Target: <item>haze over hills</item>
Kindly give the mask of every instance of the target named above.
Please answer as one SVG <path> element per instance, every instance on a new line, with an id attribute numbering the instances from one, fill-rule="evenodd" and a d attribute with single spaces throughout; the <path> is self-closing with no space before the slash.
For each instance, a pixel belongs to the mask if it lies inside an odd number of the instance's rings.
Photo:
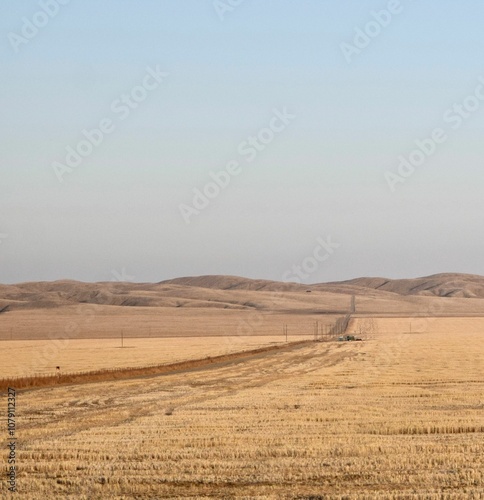
<path id="1" fill-rule="evenodd" d="M 82 304 L 91 304 L 126 307 L 184 307 L 238 309 L 254 309 L 270 311 L 313 311 L 338 312 L 347 310 L 351 295 L 356 295 L 361 303 L 372 303 L 377 310 L 381 307 L 382 311 L 392 309 L 391 304 L 408 304 L 409 308 L 426 305 L 431 298 L 454 298 L 452 304 L 466 310 L 484 307 L 480 299 L 484 298 L 484 276 L 448 273 L 413 279 L 358 278 L 346 281 L 307 285 L 303 284 L 251 279 L 232 276 L 203 276 L 178 278 L 156 283 L 103 282 L 97 283 L 87 283 L 67 280 L 50 282 L 32 282 L 9 285 L 0 285 L 0 309 L 7 306 L 11 309 L 27 309 L 61 307 Z M 445 302 L 447 308 L 451 302 Z"/>

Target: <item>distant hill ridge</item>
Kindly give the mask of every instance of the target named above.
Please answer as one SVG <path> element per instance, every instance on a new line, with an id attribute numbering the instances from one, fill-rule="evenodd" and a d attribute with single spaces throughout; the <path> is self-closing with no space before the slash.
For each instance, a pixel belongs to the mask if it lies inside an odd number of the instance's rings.
<path id="1" fill-rule="evenodd" d="M 233 276 L 217 275 L 178 278 L 161 282 L 167 284 L 225 290 L 240 290 L 269 291 L 273 289 L 284 291 L 303 291 L 310 290 L 352 294 L 357 292 L 361 293 L 365 290 L 377 290 L 394 293 L 401 295 L 432 295 L 442 297 L 484 298 L 484 276 L 454 273 L 443 273 L 425 277 L 409 279 L 391 279 L 366 277 L 337 282 L 331 282 L 307 285 L 295 283 L 289 283 L 266 280 L 257 280 Z"/>
<path id="2" fill-rule="evenodd" d="M 435 297 L 453 297 L 457 299 L 484 299 L 484 277 L 475 275 L 445 273 L 426 277 L 411 279 L 360 278 L 344 281 L 308 285 L 221 275 L 176 278 L 156 283 L 101 282 L 89 283 L 67 280 L 48 282 L 31 282 L 0 286 L 0 310 L 8 306 L 10 311 L 21 308 L 35 309 L 90 304 L 112 306 L 151 307 L 183 307 L 276 310 L 338 310 L 346 308 L 351 294 L 362 298 L 387 302 L 399 300 L 412 301 Z M 282 299 L 275 305 L 275 291 Z"/>
<path id="3" fill-rule="evenodd" d="M 402 295 L 432 295 L 442 297 L 484 298 L 484 277 L 478 275 L 451 273 L 443 273 L 426 277 L 411 279 L 395 279 L 395 280 L 380 278 L 358 278 L 333 284 L 340 285 L 353 285 L 364 288 L 369 288 L 396 293 Z"/>

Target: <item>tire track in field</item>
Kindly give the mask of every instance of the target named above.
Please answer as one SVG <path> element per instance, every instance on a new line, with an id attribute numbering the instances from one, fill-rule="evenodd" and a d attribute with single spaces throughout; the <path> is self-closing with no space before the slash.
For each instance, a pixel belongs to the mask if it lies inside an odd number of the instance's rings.
<path id="1" fill-rule="evenodd" d="M 138 378 L 134 380 L 103 383 L 103 391 L 110 396 L 99 397 L 98 388 L 94 389 L 95 384 L 73 386 L 74 394 L 69 394 L 69 387 L 58 387 L 59 391 L 67 391 L 62 404 L 32 413 L 36 416 L 22 426 L 25 431 L 37 429 L 40 421 L 45 428 L 52 427 L 52 432 L 48 433 L 49 439 L 55 440 L 100 427 L 114 427 L 162 412 L 170 406 L 178 410 L 221 398 L 234 395 L 245 390 L 263 386 L 274 381 L 291 378 L 337 364 L 354 353 L 335 344 L 318 344 L 288 349 L 283 352 L 267 352 L 254 355 L 249 360 L 243 359 L 213 365 L 204 369 L 196 368 L 175 374 Z M 27 435 L 23 444 L 27 447 L 42 437 L 29 439 Z M 92 397 L 79 397 L 89 389 L 95 391 Z M 200 394 L 200 392 L 215 391 L 210 394 Z M 57 429 L 60 424 L 63 428 Z"/>

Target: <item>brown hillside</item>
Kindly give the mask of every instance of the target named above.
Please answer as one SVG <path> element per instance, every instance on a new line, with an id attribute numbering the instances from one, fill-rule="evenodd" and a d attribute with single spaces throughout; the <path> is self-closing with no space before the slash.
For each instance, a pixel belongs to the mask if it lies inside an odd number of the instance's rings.
<path id="1" fill-rule="evenodd" d="M 91 304 L 100 306 L 174 308 L 209 308 L 290 312 L 335 313 L 348 311 L 351 295 L 357 295 L 358 312 L 379 312 L 383 313 L 423 311 L 435 309 L 437 303 L 440 311 L 459 312 L 477 312 L 484 308 L 484 277 L 460 274 L 441 274 L 422 278 L 399 280 L 390 280 L 382 278 L 361 278 L 340 282 L 307 285 L 264 280 L 258 280 L 229 276 L 205 276 L 180 278 L 157 283 L 136 283 L 114 282 L 90 283 L 72 281 L 34 282 L 0 286 L 0 309 L 9 305 L 10 310 L 66 307 L 82 304 Z"/>
<path id="2" fill-rule="evenodd" d="M 392 280 L 381 278 L 360 278 L 343 282 L 331 284 L 330 285 L 347 287 L 355 286 L 367 289 L 371 289 L 396 293 L 403 295 L 423 295 L 445 297 L 484 298 L 484 277 L 476 275 L 446 273 L 413 279 Z"/>

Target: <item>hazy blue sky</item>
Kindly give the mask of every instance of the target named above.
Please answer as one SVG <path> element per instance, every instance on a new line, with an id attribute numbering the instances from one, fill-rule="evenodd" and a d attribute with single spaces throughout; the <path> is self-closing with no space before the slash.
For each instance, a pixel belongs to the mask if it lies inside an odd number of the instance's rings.
<path id="1" fill-rule="evenodd" d="M 231 274 L 270 279 L 291 279 L 298 265 L 304 282 L 318 282 L 364 276 L 411 277 L 442 272 L 484 273 L 482 222 L 484 203 L 482 180 L 484 129 L 484 57 L 484 3 L 477 0 L 376 1 L 274 0 L 70 0 L 20 1 L 0 0 L 0 117 L 0 283 L 56 279 L 157 281 L 183 275 Z M 53 165 L 66 165 L 67 147 L 75 149 L 84 138 L 83 131 L 98 128 L 102 120 L 109 124 L 109 131 L 71 173 L 58 176 Z M 426 146 L 431 153 L 414 171 L 389 188 L 388 173 L 398 173 L 399 156 L 409 157 L 419 140 L 427 139 L 440 127 L 440 143 Z M 194 190 L 214 189 L 210 174 L 226 169 L 229 163 L 240 175 L 227 175 L 231 182 L 201 210 L 193 209 Z M 392 16 L 374 13 L 394 8 Z M 153 77 L 147 68 L 167 75 Z M 289 115 L 283 123 L 274 113 Z"/>

